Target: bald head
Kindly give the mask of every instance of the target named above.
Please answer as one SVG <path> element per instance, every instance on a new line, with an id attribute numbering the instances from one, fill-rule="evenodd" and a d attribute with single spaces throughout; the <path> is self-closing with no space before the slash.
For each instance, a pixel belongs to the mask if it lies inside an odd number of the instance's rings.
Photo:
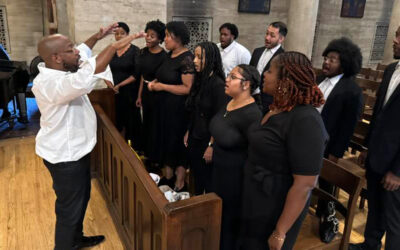
<path id="1" fill-rule="evenodd" d="M 46 62 L 50 61 L 53 54 L 58 53 L 68 46 L 68 44 L 72 44 L 72 43 L 67 37 L 60 34 L 54 34 L 56 35 L 51 35 L 44 38 L 38 43 L 38 52 L 41 58 Z"/>

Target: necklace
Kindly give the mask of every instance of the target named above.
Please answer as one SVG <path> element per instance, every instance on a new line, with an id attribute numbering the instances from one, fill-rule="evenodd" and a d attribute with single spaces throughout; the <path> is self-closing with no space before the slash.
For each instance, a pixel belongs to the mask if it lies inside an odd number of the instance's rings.
<path id="1" fill-rule="evenodd" d="M 239 108 L 241 108 L 255 101 L 254 100 L 252 97 L 251 99 L 250 99 L 243 101 L 243 104 L 245 105 L 238 104 L 240 105 L 236 105 L 232 103 L 232 101 L 228 103 L 227 108 L 226 106 L 226 110 L 223 116 L 224 118 L 227 117 L 228 114 L 233 111 Z M 228 110 L 228 106 L 230 105 L 231 106 L 231 110 Z"/>
<path id="2" fill-rule="evenodd" d="M 231 111 L 226 110 L 223 116 L 225 118 L 230 112 Z"/>

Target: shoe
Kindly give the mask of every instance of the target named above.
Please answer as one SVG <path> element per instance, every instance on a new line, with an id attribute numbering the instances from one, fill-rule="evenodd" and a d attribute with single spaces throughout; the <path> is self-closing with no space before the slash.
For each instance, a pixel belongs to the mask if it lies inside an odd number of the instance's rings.
<path id="1" fill-rule="evenodd" d="M 105 240 L 105 236 L 103 235 L 96 235 L 98 236 L 93 236 L 87 237 L 83 236 L 79 242 L 75 243 L 75 244 L 73 247 L 73 249 L 78 249 L 87 247 L 91 247 L 99 244 Z"/>
<path id="2" fill-rule="evenodd" d="M 175 184 L 175 178 L 173 177 L 169 179 L 165 178 L 167 177 L 162 177 L 159 182 L 158 185 L 159 186 L 165 185 L 169 186 L 172 190 L 174 188 Z"/>
<path id="3" fill-rule="evenodd" d="M 349 250 L 363 250 L 363 243 L 354 244 L 350 243 L 348 249 Z"/>
<path id="4" fill-rule="evenodd" d="M 185 182 L 182 188 L 180 189 L 178 189 L 175 185 L 174 190 L 174 191 L 178 193 L 181 192 L 188 192 L 188 190 L 186 182 Z"/>
<path id="5" fill-rule="evenodd" d="M 349 250 L 380 250 L 381 248 L 381 244 L 378 245 L 380 246 L 372 247 L 372 248 L 365 245 L 365 243 L 360 243 L 356 244 L 350 243 L 348 249 Z"/>

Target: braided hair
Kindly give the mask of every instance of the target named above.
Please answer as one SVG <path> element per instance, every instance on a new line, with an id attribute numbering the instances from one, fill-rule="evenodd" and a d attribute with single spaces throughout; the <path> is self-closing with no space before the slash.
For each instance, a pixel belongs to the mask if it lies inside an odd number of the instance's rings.
<path id="1" fill-rule="evenodd" d="M 297 105 L 308 104 L 317 107 L 325 103 L 322 92 L 321 92 L 316 83 L 316 77 L 311 62 L 304 54 L 297 52 L 286 52 L 279 55 L 273 59 L 277 64 L 279 71 L 276 93 L 272 96 L 274 97 L 273 103 L 270 106 L 270 110 L 275 109 L 279 109 L 283 111 L 289 111 Z"/>
<path id="2" fill-rule="evenodd" d="M 218 48 L 215 43 L 206 41 L 208 42 L 202 42 L 197 45 L 196 48 L 199 47 L 201 48 L 201 66 L 204 60 L 204 66 L 200 72 L 195 71 L 194 81 L 190 90 L 189 95 L 186 102 L 186 106 L 189 110 L 193 110 L 197 99 L 200 99 L 203 94 L 210 94 L 204 92 L 211 89 L 206 86 L 213 83 L 209 81 L 211 75 L 219 77 L 223 80 L 225 79 L 220 52 Z"/>

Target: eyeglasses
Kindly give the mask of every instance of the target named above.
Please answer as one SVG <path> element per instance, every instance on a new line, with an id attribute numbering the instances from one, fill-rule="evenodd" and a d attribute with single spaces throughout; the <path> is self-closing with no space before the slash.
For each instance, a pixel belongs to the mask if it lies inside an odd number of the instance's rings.
<path id="1" fill-rule="evenodd" d="M 328 61 L 330 63 L 338 63 L 340 60 L 337 58 L 330 57 L 324 56 L 323 59 L 324 61 Z"/>
<path id="2" fill-rule="evenodd" d="M 232 74 L 228 74 L 226 78 L 228 80 L 234 80 L 238 79 L 242 81 L 246 81 L 246 79 L 238 77 Z"/>

